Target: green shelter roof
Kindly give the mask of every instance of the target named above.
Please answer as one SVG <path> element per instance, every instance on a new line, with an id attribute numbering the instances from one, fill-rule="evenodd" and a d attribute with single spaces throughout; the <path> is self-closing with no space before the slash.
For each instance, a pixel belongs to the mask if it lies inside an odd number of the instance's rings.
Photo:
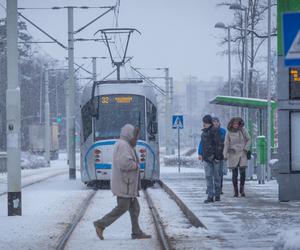
<path id="1" fill-rule="evenodd" d="M 266 109 L 268 104 L 268 103 L 267 99 L 248 98 L 242 97 L 228 96 L 224 96 L 218 95 L 211 101 L 209 102 L 212 104 L 222 105 L 231 106 L 243 107 L 257 109 Z M 275 103 L 272 99 L 271 104 L 273 110 L 276 109 L 277 105 L 276 101 Z"/>

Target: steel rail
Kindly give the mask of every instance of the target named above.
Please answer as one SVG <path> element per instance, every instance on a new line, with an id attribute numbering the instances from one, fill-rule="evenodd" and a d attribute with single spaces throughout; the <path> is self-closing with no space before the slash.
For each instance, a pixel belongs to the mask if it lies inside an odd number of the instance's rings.
<path id="1" fill-rule="evenodd" d="M 58 242 L 58 245 L 56 246 L 56 250 L 63 250 L 65 247 L 68 241 L 74 230 L 81 220 L 85 214 L 91 202 L 91 201 L 97 192 L 97 190 L 92 190 L 88 195 L 82 202 L 78 212 L 76 212 L 74 218 L 73 216 L 72 222 L 71 222 L 63 233 Z"/>
<path id="2" fill-rule="evenodd" d="M 45 177 L 35 181 L 22 185 L 22 189 L 25 188 L 26 188 L 35 184 L 37 184 L 47 180 L 55 177 L 61 175 L 68 173 L 67 169 L 66 171 L 62 171 L 58 173 L 53 174 L 49 176 Z M 0 193 L 0 196 L 2 196 L 8 193 L 7 192 L 7 191 Z"/>
<path id="3" fill-rule="evenodd" d="M 164 229 L 162 221 L 156 208 L 150 196 L 147 191 L 148 190 L 143 190 L 145 198 L 147 202 L 153 218 L 157 233 L 158 237 L 162 247 L 164 250 L 168 250 L 172 249 L 170 243 L 170 242 Z"/>

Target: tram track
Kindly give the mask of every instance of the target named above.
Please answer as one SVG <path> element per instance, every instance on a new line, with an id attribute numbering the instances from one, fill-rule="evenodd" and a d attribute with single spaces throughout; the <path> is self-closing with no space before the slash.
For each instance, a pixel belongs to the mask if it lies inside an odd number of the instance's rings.
<path id="1" fill-rule="evenodd" d="M 68 223 L 68 225 L 62 234 L 58 241 L 58 243 L 55 249 L 58 250 L 63 250 L 65 247 L 69 239 L 76 227 L 84 216 L 90 204 L 97 192 L 97 190 L 92 190 L 82 202 L 80 206 L 77 210 L 70 223 Z"/>
<path id="2" fill-rule="evenodd" d="M 165 229 L 164 221 L 160 215 L 158 207 L 156 207 L 155 203 L 151 197 L 150 193 L 146 190 L 144 190 L 144 196 L 147 202 L 151 212 L 155 226 L 162 249 L 167 249 L 165 250 L 174 249 L 172 246 L 174 240 L 174 236 L 168 236 L 168 235 Z M 169 199 L 173 200 L 178 207 L 184 215 L 188 221 L 190 225 L 196 228 L 200 228 L 207 229 L 206 227 L 184 202 L 180 199 L 170 187 L 162 181 L 160 179 L 156 187 L 160 188 L 167 196 L 168 194 Z"/>
<path id="3" fill-rule="evenodd" d="M 45 181 L 58 176 L 60 175 L 67 174 L 68 172 L 68 170 L 64 171 L 61 171 L 50 175 L 45 177 L 43 177 L 37 180 L 29 182 L 23 185 L 22 185 L 21 189 L 26 188 L 31 186 Z M 6 195 L 7 193 L 7 191 L 5 191 L 0 193 L 0 196 Z M 27 176 L 25 177 L 27 178 L 31 177 L 29 176 L 31 175 Z"/>
<path id="4" fill-rule="evenodd" d="M 149 208 L 153 223 L 154 223 L 156 233 L 157 233 L 160 248 L 168 250 L 173 249 L 172 245 L 174 242 L 174 235 L 169 237 L 165 229 L 164 219 L 159 208 L 159 202 L 157 205 L 154 201 L 151 196 L 151 192 L 147 190 L 143 190 L 144 198 Z M 55 249 L 60 250 L 65 249 L 74 231 L 79 224 L 86 215 L 86 213 L 98 190 L 91 190 L 81 202 L 79 207 L 78 207 L 71 220 L 67 225 L 58 240 Z M 169 198 L 173 200 L 178 207 L 184 214 L 191 226 L 198 227 L 206 228 L 200 221 L 195 219 L 195 214 L 188 212 L 190 211 L 186 205 L 182 202 L 169 187 L 160 180 L 156 186 L 168 195 Z"/>
<path id="5" fill-rule="evenodd" d="M 144 194 L 144 196 L 147 202 L 152 215 L 152 216 L 155 226 L 157 233 L 162 249 L 167 250 L 173 249 L 171 247 L 171 245 L 169 239 L 164 229 L 164 227 L 160 216 L 156 207 L 155 207 L 153 202 L 147 190 L 143 190 Z"/>

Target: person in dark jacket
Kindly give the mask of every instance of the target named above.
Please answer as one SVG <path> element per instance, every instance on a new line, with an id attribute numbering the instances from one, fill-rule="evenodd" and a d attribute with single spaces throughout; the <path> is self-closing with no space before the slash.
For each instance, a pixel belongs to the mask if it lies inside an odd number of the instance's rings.
<path id="1" fill-rule="evenodd" d="M 219 129 L 220 131 L 221 139 L 224 146 L 226 131 L 225 129 L 221 127 L 221 125 L 220 121 L 218 117 L 214 117 L 212 118 L 213 124 L 214 127 Z M 220 163 L 220 169 L 221 185 L 221 194 L 223 194 L 223 189 L 222 191 L 223 186 L 223 182 L 224 168 L 224 163 L 223 159 Z"/>
<path id="2" fill-rule="evenodd" d="M 220 171 L 220 163 L 223 158 L 223 145 L 221 137 L 220 129 L 213 127 L 212 117 L 209 115 L 205 115 L 202 120 L 203 122 L 203 127 L 201 137 L 201 141 L 199 145 L 198 152 L 198 159 L 204 162 L 204 166 L 206 179 L 208 198 L 203 202 L 208 203 L 214 202 L 214 197 L 216 201 L 220 201 L 221 186 Z"/>

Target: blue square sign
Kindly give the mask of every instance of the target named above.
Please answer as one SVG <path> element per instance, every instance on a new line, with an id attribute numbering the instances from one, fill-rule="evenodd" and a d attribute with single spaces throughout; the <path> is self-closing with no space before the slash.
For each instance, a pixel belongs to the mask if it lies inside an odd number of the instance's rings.
<path id="1" fill-rule="evenodd" d="M 285 62 L 285 66 L 300 66 L 300 12 L 287 12 L 289 13 L 284 13 L 282 17 L 283 29 L 283 42 Z"/>
<path id="2" fill-rule="evenodd" d="M 173 115 L 172 118 L 172 128 L 175 129 L 183 129 L 184 127 L 183 119 L 183 115 Z"/>

